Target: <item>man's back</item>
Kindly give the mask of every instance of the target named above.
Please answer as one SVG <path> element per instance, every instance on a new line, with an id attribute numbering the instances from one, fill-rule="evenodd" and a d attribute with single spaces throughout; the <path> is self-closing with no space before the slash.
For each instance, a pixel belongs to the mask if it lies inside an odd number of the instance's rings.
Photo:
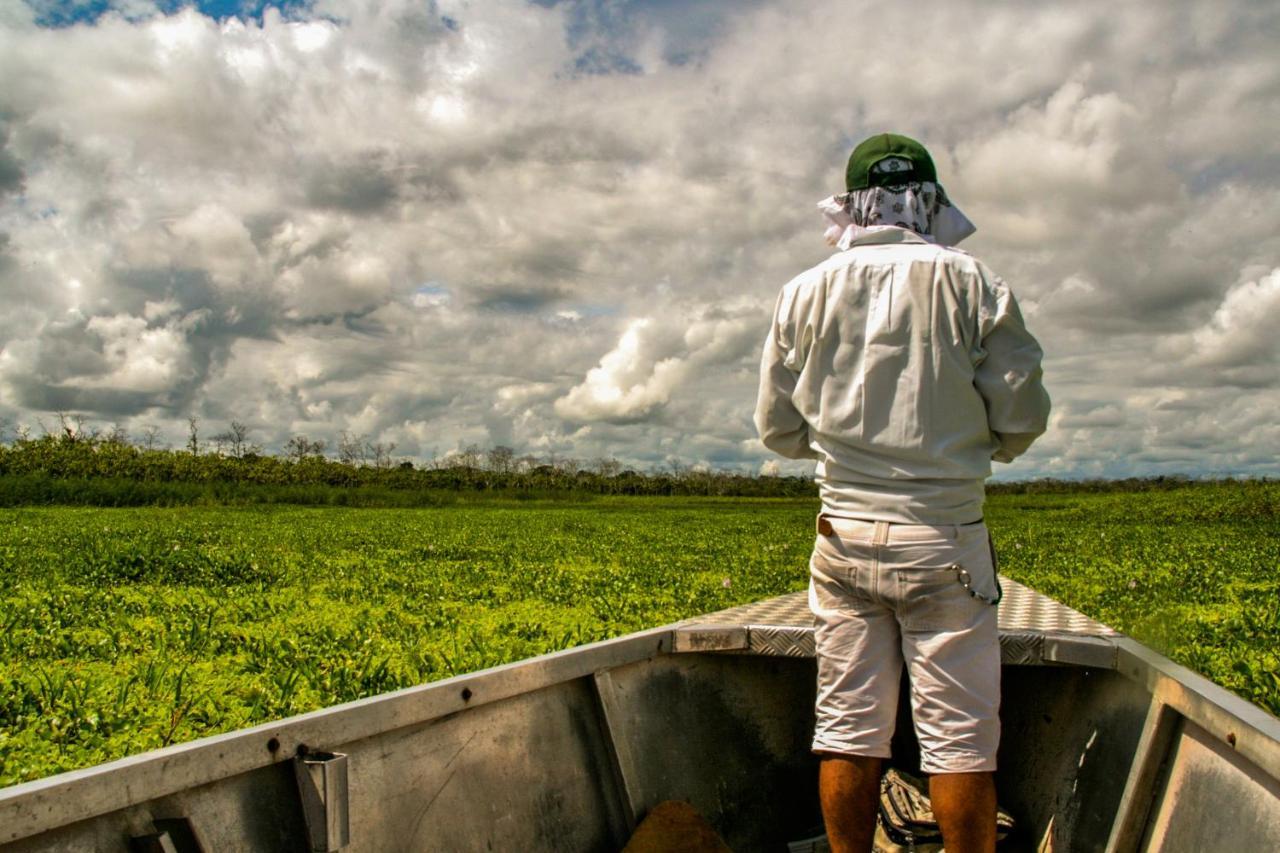
<path id="1" fill-rule="evenodd" d="M 995 606 L 1000 597 L 993 550 L 982 514 L 983 483 L 993 458 L 1007 462 L 1026 449 L 1046 427 L 1049 400 L 1040 383 L 1040 348 L 1026 330 L 1010 290 L 971 255 L 949 248 L 976 230 L 947 197 L 928 151 L 914 139 L 880 133 L 861 142 L 850 156 L 845 175 L 846 192 L 818 203 L 829 224 L 825 237 L 842 251 L 783 287 L 763 350 L 756 424 L 765 446 L 787 457 L 814 459 L 823 502 L 809 568 L 817 669 L 813 751 L 820 756 L 819 793 L 831 848 L 842 853 L 872 849 L 880 771 L 891 754 L 901 674 L 906 669 L 921 762 L 947 849 L 960 853 L 994 853 L 996 833 L 994 776 L 999 742 L 1000 649 Z"/>
<path id="2" fill-rule="evenodd" d="M 793 279 L 781 292 L 765 351 L 756 421 L 764 444 L 787 457 L 818 459 L 816 474 L 826 512 L 851 517 L 932 524 L 973 522 L 982 516 L 983 481 L 990 473 L 990 459 L 1011 460 L 1045 429 L 1049 400 L 1039 384 L 1041 349 L 1026 331 L 1009 289 L 977 260 L 964 252 L 934 244 L 903 228 L 881 228 L 861 236 L 850 247 Z"/>

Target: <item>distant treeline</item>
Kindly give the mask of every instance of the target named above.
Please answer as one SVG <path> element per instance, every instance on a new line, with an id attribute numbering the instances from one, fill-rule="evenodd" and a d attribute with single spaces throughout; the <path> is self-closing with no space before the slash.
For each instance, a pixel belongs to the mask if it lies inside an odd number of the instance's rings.
<path id="1" fill-rule="evenodd" d="M 269 455 L 253 450 L 236 455 L 141 447 L 109 437 L 47 434 L 37 438 L 21 438 L 0 447 L 0 505 L 56 503 L 126 506 L 204 503 L 278 503 L 419 506 L 451 502 L 468 493 L 501 494 L 515 498 L 605 495 L 795 497 L 817 495 L 810 477 L 754 476 L 676 466 L 669 471 L 641 472 L 625 468 L 614 460 L 596 460 L 588 469 L 569 459 L 550 462 L 518 458 L 506 448 L 468 451 L 424 467 L 377 457 L 367 460 L 333 460 L 318 454 Z"/>
<path id="2" fill-rule="evenodd" d="M 509 448 L 469 449 L 425 466 L 391 460 L 388 453 L 346 454 L 338 460 L 323 456 L 317 443 L 291 442 L 289 456 L 270 455 L 249 444 L 233 444 L 213 451 L 160 449 L 136 445 L 116 435 L 87 434 L 66 430 L 33 438 L 21 435 L 8 444 L 0 444 L 0 506 L 59 504 L 118 506 L 284 503 L 288 504 L 407 507 L 440 505 L 482 496 L 527 499 L 580 500 L 602 495 L 761 497 L 817 497 L 811 477 L 750 475 L 678 466 L 662 471 L 638 472 L 608 458 L 583 466 L 573 460 L 545 460 L 516 456 Z M 1116 480 L 1042 480 L 988 483 L 990 494 L 1056 494 L 1100 492 L 1130 492 L 1184 488 L 1198 482 L 1182 475 Z"/>
<path id="3" fill-rule="evenodd" d="M 1271 482 L 1265 478 L 1193 478 L 1186 475 L 1176 474 L 1114 479 L 1058 479 L 1044 478 L 1022 481 L 989 481 L 986 486 L 987 494 L 1071 494 L 1094 493 L 1130 493 L 1181 489 L 1199 485 L 1238 483 L 1242 485 Z"/>

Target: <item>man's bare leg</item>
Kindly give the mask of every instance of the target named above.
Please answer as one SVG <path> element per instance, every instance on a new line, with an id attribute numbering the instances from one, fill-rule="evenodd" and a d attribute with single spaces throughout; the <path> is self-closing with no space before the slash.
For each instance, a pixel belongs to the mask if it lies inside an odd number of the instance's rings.
<path id="1" fill-rule="evenodd" d="M 996 794 L 993 774 L 983 772 L 936 774 L 930 777 L 929 786 L 932 809 L 941 829 L 946 853 L 994 853 L 996 841 Z"/>
<path id="2" fill-rule="evenodd" d="M 867 853 L 872 850 L 879 796 L 879 784 L 882 759 L 862 756 L 840 756 L 824 754 L 820 763 L 819 782 L 820 800 L 829 843 L 833 853 Z"/>

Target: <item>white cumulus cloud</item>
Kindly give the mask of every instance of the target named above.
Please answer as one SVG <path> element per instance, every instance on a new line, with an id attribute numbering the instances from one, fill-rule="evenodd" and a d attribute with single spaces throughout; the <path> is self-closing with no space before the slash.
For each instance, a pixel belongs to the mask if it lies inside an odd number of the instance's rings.
<path id="1" fill-rule="evenodd" d="M 935 155 L 945 187 L 980 229 L 965 245 L 1011 283 L 1046 351 L 1046 380 L 1057 407 L 1053 430 L 1009 476 L 1203 472 L 1280 473 L 1275 457 L 1277 271 L 1280 267 L 1280 60 L 1280 6 L 1237 0 L 1135 4 L 951 3 L 930 8 L 785 0 L 685 4 L 505 3 L 332 0 L 216 20 L 190 5 L 166 13 L 144 0 L 116 2 L 98 18 L 56 27 L 39 24 L 68 6 L 35 1 L 0 5 L 0 417 L 27 424 L 57 409 L 135 427 L 157 422 L 180 444 L 187 417 L 248 423 L 253 440 L 274 449 L 299 430 L 332 442 L 342 430 L 398 443 L 400 452 L 426 459 L 472 443 L 581 459 L 612 455 L 639 467 L 681 460 L 755 471 L 770 459 L 751 429 L 758 347 L 778 288 L 826 254 L 814 202 L 840 188 L 848 150 L 864 135 L 892 129 L 920 137 Z M 911 54 L 851 50 L 849 32 L 865 19 L 929 46 Z"/>

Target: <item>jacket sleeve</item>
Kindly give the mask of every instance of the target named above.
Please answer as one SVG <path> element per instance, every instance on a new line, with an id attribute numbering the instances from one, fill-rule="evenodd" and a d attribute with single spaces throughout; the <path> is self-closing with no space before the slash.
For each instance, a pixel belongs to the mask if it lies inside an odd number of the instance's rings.
<path id="1" fill-rule="evenodd" d="M 792 306 L 785 288 L 779 297 L 764 345 L 761 362 L 759 388 L 754 420 L 760 439 L 767 448 L 785 457 L 793 459 L 818 459 L 818 454 L 810 447 L 808 423 L 792 401 L 799 372 L 793 368 L 796 360 L 788 357 L 794 344 L 793 320 L 790 315 Z"/>
<path id="2" fill-rule="evenodd" d="M 1013 294 L 999 277 L 985 277 L 979 311 L 980 347 L 974 382 L 985 403 L 989 427 L 998 444 L 991 457 L 997 462 L 1010 462 L 1026 451 L 1047 428 L 1051 401 L 1042 383 L 1042 348 L 1027 329 Z"/>

